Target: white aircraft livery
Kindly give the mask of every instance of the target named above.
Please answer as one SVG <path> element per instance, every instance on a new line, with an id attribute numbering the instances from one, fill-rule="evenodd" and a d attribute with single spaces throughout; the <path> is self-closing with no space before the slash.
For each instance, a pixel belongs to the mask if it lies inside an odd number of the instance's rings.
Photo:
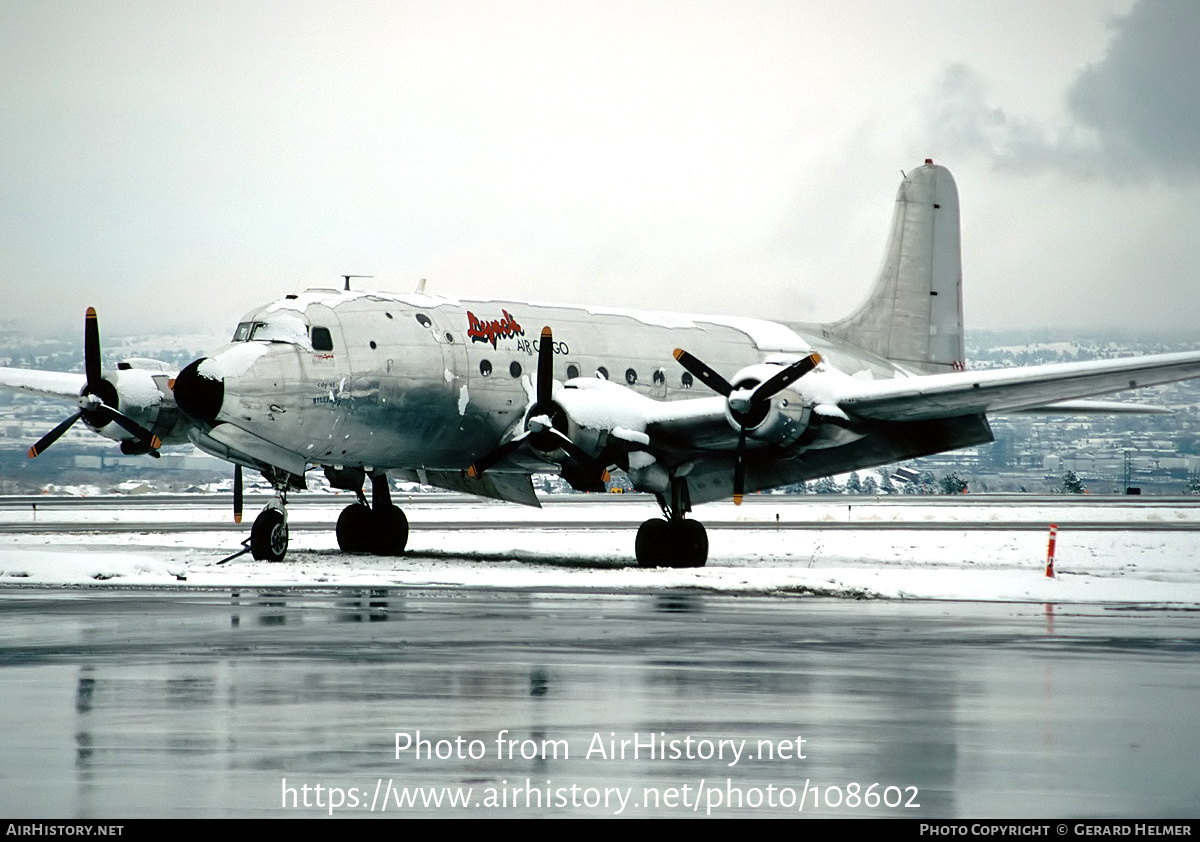
<path id="1" fill-rule="evenodd" d="M 235 509 L 241 510 L 241 466 L 262 472 L 277 492 L 254 522 L 248 547 L 257 559 L 283 560 L 288 546 L 286 494 L 305 487 L 305 472 L 320 467 L 334 487 L 358 493 L 337 521 L 337 540 L 343 551 L 399 555 L 407 546 L 408 521 L 389 496 L 389 477 L 537 507 L 531 474 L 553 470 L 578 490 L 604 491 L 611 469 L 625 471 L 634 489 L 655 495 L 663 515 L 642 523 L 634 547 L 641 566 L 703 566 L 709 553 L 706 531 L 690 514 L 694 505 L 826 476 L 992 441 L 987 413 L 1121 411 L 1122 405 L 1084 398 L 1200 376 L 1200 352 L 983 371 L 965 370 L 958 194 L 951 172 L 928 161 L 902 179 L 880 274 L 866 302 L 846 319 L 821 325 L 498 300 L 472 300 L 349 290 L 313 289 L 264 305 L 241 318 L 230 343 L 174 373 L 154 361 L 130 360 L 103 371 L 96 313 L 86 312 L 84 375 L 0 368 L 0 387 L 77 400 L 79 410 L 29 449 L 36 457 L 78 419 L 128 452 L 155 454 L 165 444 L 186 443 L 235 464 Z"/>

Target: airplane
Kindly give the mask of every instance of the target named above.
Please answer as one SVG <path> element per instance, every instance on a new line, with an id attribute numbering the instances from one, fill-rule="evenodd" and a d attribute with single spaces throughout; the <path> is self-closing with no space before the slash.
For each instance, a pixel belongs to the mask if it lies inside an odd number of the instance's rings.
<path id="1" fill-rule="evenodd" d="M 261 306 L 240 319 L 230 343 L 174 372 L 152 361 L 136 360 L 102 371 L 97 315 L 90 307 L 85 318 L 85 373 L 77 375 L 0 368 L 0 387 L 76 400 L 79 410 L 30 448 L 30 458 L 43 451 L 76 421 L 121 443 L 122 452 L 156 455 L 163 445 L 186 443 L 236 465 L 234 503 L 240 520 L 242 467 L 260 471 L 276 492 L 253 523 L 248 548 L 256 559 L 283 561 L 288 548 L 286 494 L 306 487 L 306 472 L 319 467 L 334 488 L 354 491 L 358 499 L 341 512 L 335 530 L 344 552 L 399 555 L 408 545 L 408 518 L 390 499 L 390 478 L 538 507 L 531 474 L 554 471 L 580 491 L 603 491 L 613 469 L 624 470 L 635 490 L 654 494 L 662 515 L 642 523 L 633 550 L 639 566 L 700 567 L 708 560 L 708 539 L 702 523 L 690 515 L 696 505 L 828 476 L 990 442 L 989 413 L 1156 411 L 1084 398 L 1200 376 L 1200 351 L 984 371 L 965 369 L 958 191 L 950 171 L 928 160 L 901 180 L 881 270 L 866 301 L 847 317 L 824 325 L 526 302 L 360 291 L 314 288 Z"/>

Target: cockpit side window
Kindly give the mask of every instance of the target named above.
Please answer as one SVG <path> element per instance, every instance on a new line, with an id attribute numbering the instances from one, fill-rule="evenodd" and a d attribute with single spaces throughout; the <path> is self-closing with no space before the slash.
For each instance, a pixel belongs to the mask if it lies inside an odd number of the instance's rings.
<path id="1" fill-rule="evenodd" d="M 330 329 L 326 327 L 314 326 L 311 329 L 311 340 L 313 351 L 319 351 L 326 352 L 335 350 Z"/>
<path id="2" fill-rule="evenodd" d="M 243 322 L 238 325 L 232 340 L 234 342 L 243 342 L 249 339 L 253 325 L 253 322 Z"/>

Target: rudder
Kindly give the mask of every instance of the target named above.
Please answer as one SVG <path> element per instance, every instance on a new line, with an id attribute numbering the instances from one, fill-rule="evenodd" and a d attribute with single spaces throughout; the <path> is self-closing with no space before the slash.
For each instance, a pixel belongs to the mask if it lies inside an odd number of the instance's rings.
<path id="1" fill-rule="evenodd" d="M 925 165 L 908 174 L 900 185 L 882 268 L 867 301 L 852 315 L 824 326 L 824 332 L 924 374 L 962 369 L 965 357 L 963 336 L 961 251 L 958 192 L 950 171 L 927 160 Z"/>

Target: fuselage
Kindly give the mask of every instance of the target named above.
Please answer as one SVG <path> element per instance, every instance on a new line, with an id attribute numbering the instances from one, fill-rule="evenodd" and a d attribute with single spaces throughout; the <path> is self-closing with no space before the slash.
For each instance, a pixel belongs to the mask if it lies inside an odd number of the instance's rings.
<path id="1" fill-rule="evenodd" d="M 464 469 L 472 454 L 483 453 L 524 424 L 533 396 L 540 331 L 544 325 L 553 328 L 554 378 L 559 382 L 601 377 L 646 398 L 664 401 L 710 397 L 711 393 L 672 359 L 674 348 L 688 348 L 716 369 L 731 374 L 776 356 L 793 359 L 816 350 L 849 373 L 868 370 L 873 378 L 902 374 L 885 360 L 851 352 L 817 335 L 804 335 L 782 324 L 754 319 L 709 317 L 497 300 L 465 300 L 415 295 L 311 290 L 256 309 L 240 320 L 232 344 L 211 354 L 196 370 L 224 387 L 200 415 L 213 424 L 228 423 L 300 456 L 308 465 Z"/>

